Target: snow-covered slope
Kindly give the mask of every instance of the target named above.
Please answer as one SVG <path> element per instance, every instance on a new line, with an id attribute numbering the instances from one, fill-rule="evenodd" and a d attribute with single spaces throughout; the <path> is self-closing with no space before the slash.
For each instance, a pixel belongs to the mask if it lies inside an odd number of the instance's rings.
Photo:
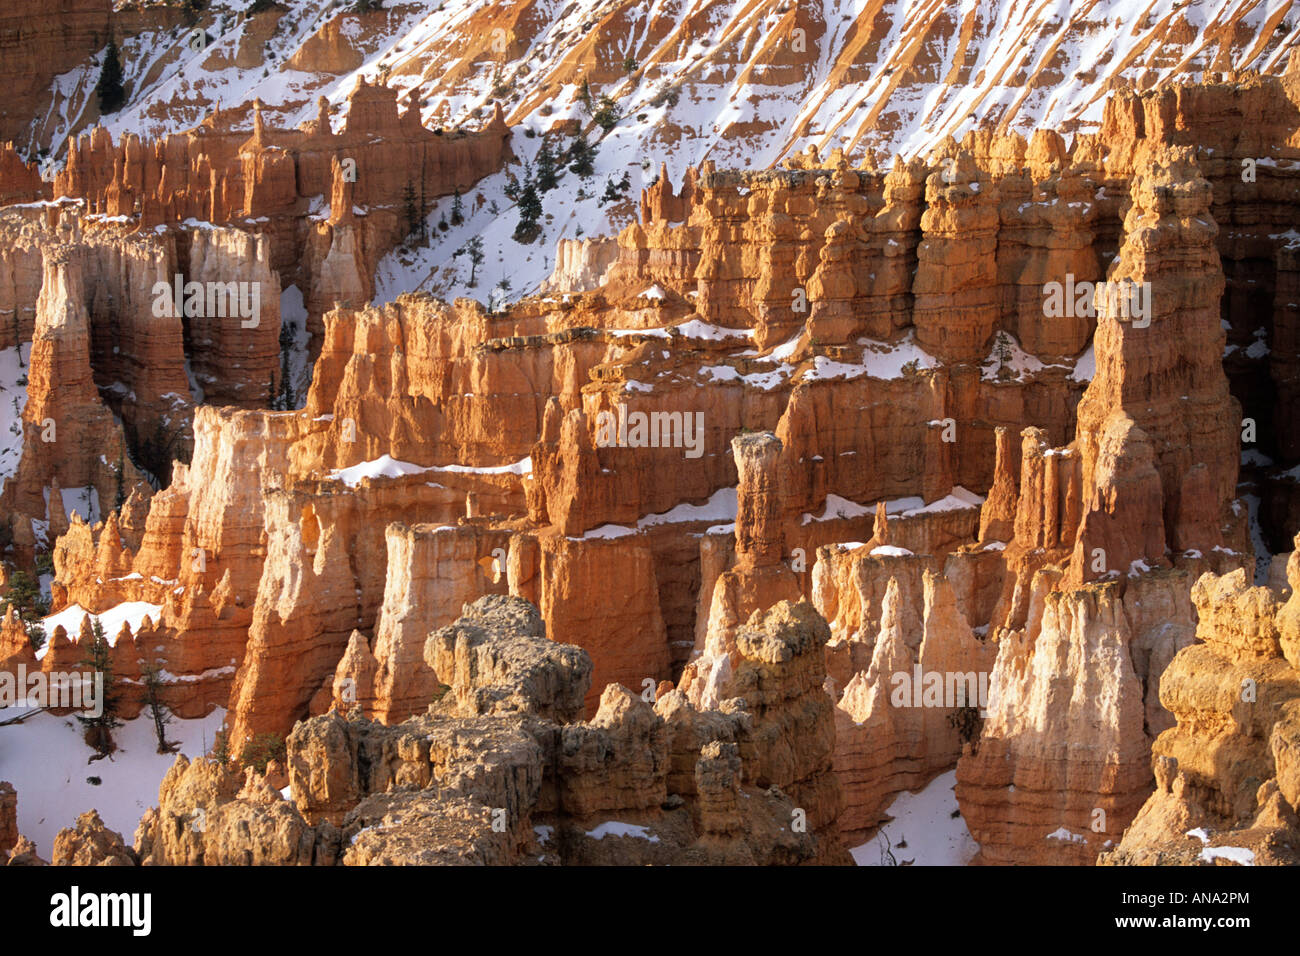
<path id="1" fill-rule="evenodd" d="M 1300 16 L 1291 0 L 816 0 L 523 0 L 448 0 L 438 5 L 390 0 L 383 11 L 357 16 L 338 0 L 289 0 L 249 19 L 245 0 L 213 0 L 204 21 L 210 40 L 197 45 L 183 26 L 135 34 L 121 43 L 130 101 L 104 123 L 115 136 L 130 130 L 151 137 L 192 126 L 219 103 L 226 108 L 261 98 L 269 123 L 292 126 L 314 116 L 317 95 L 341 105 L 363 75 L 421 97 L 426 126 L 479 125 L 494 100 L 504 101 L 520 161 L 534 162 L 544 132 L 575 118 L 598 149 L 592 177 L 569 175 L 544 198 L 543 235 L 522 248 L 511 239 L 518 216 L 504 189 L 523 169 L 515 166 L 482 183 L 462 225 L 441 231 L 436 223 L 451 219 L 450 199 L 433 210 L 431 248 L 389 256 L 379 267 L 377 300 L 419 287 L 447 297 L 510 298 L 532 291 L 551 270 L 556 239 L 611 232 L 630 221 L 640 187 L 652 181 L 662 161 L 675 183 L 689 166 L 711 158 L 721 166 L 767 167 L 813 144 L 825 153 L 840 146 L 855 160 L 870 148 L 881 158 L 925 152 L 938 138 L 980 126 L 1026 132 L 1045 125 L 1066 133 L 1097 128 L 1107 94 L 1119 84 L 1147 88 L 1161 79 L 1249 69 L 1280 74 L 1300 42 Z M 97 65 L 87 63 L 55 79 L 48 109 L 34 120 L 26 144 L 45 143 L 56 163 L 67 136 L 92 120 Z M 585 80 L 595 101 L 608 94 L 620 118 L 607 132 L 597 125 L 580 95 Z M 482 235 L 486 257 L 472 288 L 468 257 L 455 254 L 474 235 Z M 626 172 L 631 186 L 624 201 L 601 203 L 607 182 L 618 183 Z"/>
<path id="2" fill-rule="evenodd" d="M 93 759 L 94 751 L 83 742 L 83 730 L 73 716 L 62 717 L 46 712 L 30 715 L 23 723 L 0 727 L 0 778 L 14 784 L 18 794 L 18 831 L 36 843 L 38 853 L 48 860 L 58 830 L 75 825 L 77 816 L 89 809 L 97 809 L 108 829 L 117 830 L 130 845 L 141 816 L 149 807 L 158 805 L 158 786 L 176 759 L 176 754 L 158 754 L 154 723 L 147 713 L 124 724 L 112 734 L 119 749 L 106 759 Z M 195 756 L 209 751 L 226 713 L 219 708 L 200 720 L 173 720 L 166 728 L 167 740 L 180 744 L 177 752 Z M 0 707 L 0 721 L 25 715 L 23 710 Z"/>
<path id="3" fill-rule="evenodd" d="M 790 0 L 571 0 L 406 2 L 390 0 L 378 14 L 351 15 L 338 0 L 286 0 L 275 10 L 244 18 L 245 0 L 213 0 L 206 24 L 211 41 L 196 51 L 183 27 L 131 36 L 122 46 L 131 102 L 105 125 L 154 135 L 197 123 L 217 99 L 229 107 L 257 96 L 295 122 L 311 117 L 318 93 L 340 104 L 361 75 L 422 93 L 428 125 L 472 123 L 493 99 L 505 99 L 509 121 L 543 128 L 556 118 L 576 114 L 580 82 L 587 77 L 594 93 L 612 95 L 649 156 L 680 151 L 673 173 L 707 156 L 725 164 L 768 165 L 808 144 L 914 153 L 948 132 L 959 136 L 972 126 L 1095 128 L 1105 94 L 1117 82 L 1146 87 L 1170 75 L 1200 78 L 1205 72 L 1239 70 L 1280 73 L 1300 40 L 1300 16 L 1291 0 L 955 0 L 828 0 L 797 4 Z M 57 84 L 69 101 L 68 120 L 74 121 L 93 80 L 74 70 Z M 357 68 L 336 74 L 312 71 L 317 64 L 336 70 L 339 55 L 323 56 L 325 47 L 357 60 Z M 267 33 L 258 67 L 236 67 L 240 55 Z"/>

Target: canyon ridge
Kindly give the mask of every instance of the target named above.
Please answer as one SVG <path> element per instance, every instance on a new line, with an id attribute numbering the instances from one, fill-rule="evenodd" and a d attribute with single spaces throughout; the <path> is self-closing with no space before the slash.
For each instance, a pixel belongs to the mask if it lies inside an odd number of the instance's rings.
<path id="1" fill-rule="evenodd" d="M 0 23 L 0 863 L 23 865 L 627 865 L 1247 866 L 1300 865 L 1300 14 L 1288 0 L 850 2 L 366 0 L 10 0 Z"/>

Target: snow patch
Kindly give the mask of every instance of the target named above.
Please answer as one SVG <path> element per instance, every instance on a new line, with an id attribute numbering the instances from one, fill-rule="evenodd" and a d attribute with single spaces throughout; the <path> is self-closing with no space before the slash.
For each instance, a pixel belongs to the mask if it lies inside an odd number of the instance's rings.
<path id="1" fill-rule="evenodd" d="M 160 619 L 162 605 L 139 601 L 121 603 L 99 614 L 92 614 L 77 604 L 73 604 L 61 611 L 43 618 L 42 625 L 48 638 L 52 638 L 56 628 L 61 625 L 74 642 L 78 637 L 83 619 L 88 615 L 93 619 L 98 617 L 110 646 L 114 646 L 123 623 L 129 624 L 133 634 L 138 631 L 146 615 L 156 624 Z M 49 640 L 37 652 L 38 659 L 42 659 L 49 648 Z"/>
<path id="2" fill-rule="evenodd" d="M 108 758 L 88 762 L 95 752 L 84 743 L 82 726 L 71 715 L 62 717 L 45 712 L 3 729 L 4 746 L 0 748 L 0 778 L 13 783 L 18 793 L 18 830 L 36 843 L 38 854 L 49 860 L 55 835 L 62 828 L 74 826 L 77 816 L 89 809 L 97 809 L 107 828 L 119 832 L 129 845 L 143 812 L 157 804 L 159 784 L 176 759 L 175 753 L 158 754 L 154 725 L 147 712 L 111 732 L 118 749 Z M 207 751 L 224 722 L 225 712 L 220 707 L 204 718 L 191 720 L 173 719 L 166 727 L 167 740 L 181 743 L 179 751 L 195 757 Z M 0 720 L 19 715 L 15 708 L 0 709 Z"/>
<path id="3" fill-rule="evenodd" d="M 962 866 L 968 864 L 979 850 L 959 812 L 954 792 L 957 771 L 952 770 L 938 776 L 920 791 L 900 794 L 886 812 L 890 818 L 880 829 L 887 836 L 895 859 L 900 862 L 910 860 L 917 866 Z M 885 842 L 877 834 L 877 838 L 849 850 L 858 866 L 882 866 L 881 855 Z"/>
<path id="4" fill-rule="evenodd" d="M 595 829 L 585 832 L 587 836 L 597 840 L 603 840 L 606 836 L 629 837 L 644 839 L 651 843 L 659 843 L 659 837 L 650 833 L 647 827 L 633 824 L 614 821 L 609 821 L 599 825 Z"/>
<path id="5" fill-rule="evenodd" d="M 1203 862 L 1212 863 L 1218 859 L 1224 859 L 1241 866 L 1254 866 L 1254 851 L 1246 848 L 1230 847 L 1204 847 L 1198 858 Z"/>

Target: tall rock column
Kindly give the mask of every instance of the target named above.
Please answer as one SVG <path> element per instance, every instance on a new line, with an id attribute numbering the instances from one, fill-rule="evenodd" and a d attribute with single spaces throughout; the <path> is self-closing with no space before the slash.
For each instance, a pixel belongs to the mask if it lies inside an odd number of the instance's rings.
<path id="1" fill-rule="evenodd" d="M 236 228 L 194 228 L 190 237 L 189 280 L 205 284 L 204 304 L 191 316 L 188 301 L 185 310 L 192 352 L 191 365 L 208 403 L 252 408 L 265 407 L 280 387 L 280 279 L 270 266 L 271 244 L 265 236 L 256 236 Z"/>
<path id="2" fill-rule="evenodd" d="M 927 207 L 920 222 L 925 235 L 917 250 L 918 266 L 914 283 L 916 336 L 919 346 L 946 362 L 971 362 L 986 357 L 985 347 L 997 324 L 1000 309 L 996 255 L 999 218 L 997 190 L 987 174 L 979 170 L 969 152 L 941 157 L 942 168 L 929 176 L 926 191 Z"/>
<path id="3" fill-rule="evenodd" d="M 1240 404 L 1230 395 L 1222 364 L 1225 335 L 1220 323 L 1220 299 L 1225 285 L 1215 240 L 1219 230 L 1210 214 L 1211 186 L 1201 175 L 1189 148 L 1163 149 L 1134 179 L 1119 259 L 1096 296 L 1098 324 L 1094 341 L 1097 371 L 1079 404 L 1077 442 L 1082 455 L 1083 503 L 1095 503 L 1096 487 L 1109 481 L 1104 449 L 1111 416 L 1125 414 L 1150 440 L 1163 497 L 1164 525 L 1168 547 L 1206 551 L 1223 543 L 1218 532 L 1223 511 L 1235 494 L 1240 453 Z M 1198 463 L 1207 466 L 1208 474 L 1189 475 Z M 1164 549 L 1142 556 L 1159 561 Z"/>
<path id="4" fill-rule="evenodd" d="M 733 438 L 731 444 L 738 474 L 736 537 L 738 563 L 750 567 L 768 566 L 780 563 L 784 544 L 782 525 L 782 492 L 780 470 L 783 443 L 771 432 L 741 434 Z"/>
<path id="5" fill-rule="evenodd" d="M 4 483 L 3 494 L 10 513 L 2 520 L 10 521 L 19 557 L 34 545 L 31 518 L 47 518 L 47 492 L 55 477 L 63 488 L 94 488 L 102 508 L 112 503 L 118 482 L 113 463 L 124 461 L 124 487 L 132 487 L 140 478 L 127 453 L 120 426 L 102 400 L 95 384 L 91 358 L 90 320 L 87 308 L 86 280 L 82 260 L 59 249 L 45 255 L 30 358 L 26 405 L 22 410 L 22 456 L 14 476 Z"/>
<path id="6" fill-rule="evenodd" d="M 724 699 L 741 698 L 753 718 L 749 733 L 739 746 L 745 781 L 762 788 L 777 786 L 805 813 L 807 830 L 818 836 L 818 862 L 845 864 L 847 855 L 839 841 L 838 822 L 842 801 L 839 783 L 831 765 L 836 741 L 832 702 L 822 688 L 826 676 L 823 649 L 830 635 L 828 625 L 809 603 L 781 601 L 769 610 L 755 614 L 736 636 L 738 663 L 733 676 L 721 688 Z"/>
<path id="7" fill-rule="evenodd" d="M 1009 541 L 1013 533 L 1018 499 L 1018 473 L 1016 467 L 1013 439 L 1010 429 L 1004 426 L 997 426 L 995 430 L 995 462 L 993 483 L 981 509 L 979 542 Z"/>
<path id="8" fill-rule="evenodd" d="M 782 562 L 784 548 L 782 474 L 783 443 L 771 432 L 741 434 L 731 440 L 738 475 L 735 565 L 718 576 L 714 584 L 703 641 L 683 674 L 682 688 L 696 706 L 716 706 L 718 689 L 736 662 L 736 629 L 753 615 L 785 600 L 797 601 L 802 593 L 796 574 Z"/>
<path id="9" fill-rule="evenodd" d="M 307 716 L 311 698 L 334 672 L 361 617 L 361 591 L 346 530 L 349 516 L 344 496 L 308 495 L 276 488 L 265 496 L 266 557 L 258 587 L 246 651 L 234 678 L 227 721 L 230 744 L 235 751 L 257 733 L 286 733 L 297 719 Z"/>
<path id="10" fill-rule="evenodd" d="M 435 696 L 438 681 L 423 659 L 424 641 L 430 632 L 454 622 L 464 606 L 485 593 L 505 593 L 506 580 L 494 581 L 481 561 L 509 544 L 503 532 L 485 533 L 475 525 L 452 526 L 406 525 L 394 522 L 386 530 L 388 560 L 384 597 L 375 631 L 374 654 L 377 664 L 373 693 L 376 718 L 391 724 L 423 712 Z"/>
<path id="11" fill-rule="evenodd" d="M 1144 559 L 1150 556 L 1151 565 L 1159 563 L 1165 551 L 1165 540 L 1160 477 L 1154 466 L 1152 444 L 1148 436 L 1125 415 L 1119 413 L 1107 419 L 1094 471 L 1091 497 L 1083 502 L 1084 510 L 1065 582 L 1066 586 L 1076 586 L 1086 581 L 1143 571 L 1149 566 Z"/>
<path id="12" fill-rule="evenodd" d="M 879 632 L 871 649 L 870 665 L 856 670 L 839 696 L 835 706 L 836 744 L 834 765 L 843 793 L 844 807 L 839 824 L 847 845 L 859 844 L 872 828 L 886 819 L 886 811 L 897 793 L 923 788 L 934 776 L 954 766 L 962 751 L 962 742 L 951 718 L 959 706 L 981 707 L 980 688 L 987 688 L 996 645 L 978 639 L 966 621 L 949 580 L 929 569 L 922 572 L 922 591 L 918 594 L 913 571 L 889 576 L 882 605 Z"/>
<path id="13" fill-rule="evenodd" d="M 956 792 L 963 816 L 981 849 L 979 861 L 991 864 L 1091 864 L 1103 847 L 1114 844 L 1152 790 L 1144 683 L 1135 666 L 1136 649 L 1148 643 L 1151 635 L 1137 632 L 1141 626 L 1160 627 L 1166 622 L 1144 622 L 1138 598 L 1130 607 L 1117 581 L 1070 592 L 1052 591 L 1051 575 L 1041 571 L 1034 580 L 1029 619 L 1023 630 L 1003 632 L 990 682 L 988 716 L 976 748 L 958 762 Z"/>

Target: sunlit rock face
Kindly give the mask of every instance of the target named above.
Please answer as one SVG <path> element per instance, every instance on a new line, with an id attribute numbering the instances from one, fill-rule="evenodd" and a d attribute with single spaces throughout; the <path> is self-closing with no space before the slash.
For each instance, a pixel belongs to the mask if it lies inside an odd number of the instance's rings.
<path id="1" fill-rule="evenodd" d="M 55 863 L 837 864 L 878 839 L 898 800 L 945 778 L 977 864 L 1292 863 L 1297 808 L 1295 706 L 1300 340 L 1300 57 L 1283 2 L 1229 2 L 1210 24 L 1180 12 L 1134 20 L 1120 3 L 1045 18 L 1012 0 L 968 10 L 688 4 L 670 16 L 644 5 L 465 5 L 359 14 L 314 0 L 251 14 L 200 13 L 210 46 L 184 48 L 179 10 L 62 0 L 46 13 L 21 0 L 0 21 L 0 244 L 0 590 L 0 675 L 55 674 L 84 662 L 103 620 L 121 717 L 149 721 L 156 703 L 182 721 L 224 711 L 223 737 L 144 788 L 151 806 L 133 837 L 85 806 L 47 850 Z M 133 72 L 120 110 L 96 109 L 108 16 L 125 63 L 157 48 L 155 66 Z M 0 848 L 37 860 L 18 825 L 25 795 L 0 784 Z M 1128 55 L 1080 58 L 1100 41 L 1124 36 Z M 173 826 L 201 809 L 205 832 Z"/>

